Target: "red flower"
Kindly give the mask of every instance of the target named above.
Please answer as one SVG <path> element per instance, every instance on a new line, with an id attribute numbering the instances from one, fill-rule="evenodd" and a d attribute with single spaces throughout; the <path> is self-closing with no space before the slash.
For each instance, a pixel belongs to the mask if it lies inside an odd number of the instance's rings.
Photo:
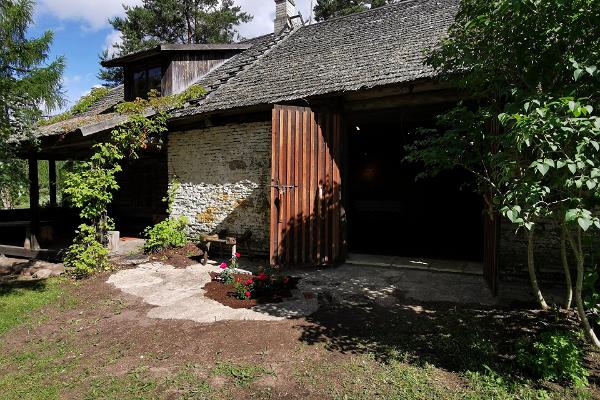
<path id="1" fill-rule="evenodd" d="M 220 264 L 220 269 L 227 269 L 228 265 L 227 267 L 227 264 L 224 262 Z"/>
<path id="2" fill-rule="evenodd" d="M 251 296 L 251 292 L 249 291 L 248 290 L 245 294 L 245 296 L 249 298 Z"/>
<path id="3" fill-rule="evenodd" d="M 267 279 L 266 273 L 265 275 L 262 271 L 258 276 L 258 279 L 261 281 L 263 281 Z"/>
<path id="4" fill-rule="evenodd" d="M 249 279 L 246 281 L 246 285 L 249 285 L 253 283 L 253 279 Z"/>
<path id="5" fill-rule="evenodd" d="M 242 255 L 238 252 L 236 252 L 235 255 L 236 258 L 240 258 L 241 256 Z"/>
<path id="6" fill-rule="evenodd" d="M 288 284 L 289 280 L 288 277 L 286 277 L 283 279 L 283 283 L 285 284 Z"/>

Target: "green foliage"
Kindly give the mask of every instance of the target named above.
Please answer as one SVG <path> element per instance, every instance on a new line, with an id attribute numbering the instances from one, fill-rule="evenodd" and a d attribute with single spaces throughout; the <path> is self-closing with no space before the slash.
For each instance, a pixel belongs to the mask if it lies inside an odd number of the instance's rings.
<path id="1" fill-rule="evenodd" d="M 220 281 L 225 284 L 234 284 L 234 274 L 238 266 L 238 254 L 233 254 L 229 264 L 225 262 L 221 263 L 220 268 L 222 270 L 219 276 Z"/>
<path id="2" fill-rule="evenodd" d="M 92 105 L 106 96 L 110 89 L 105 87 L 101 87 L 99 88 L 93 88 L 89 94 L 82 97 L 74 104 L 70 110 L 52 117 L 39 121 L 38 124 L 42 126 L 50 125 L 70 119 L 89 110 Z"/>
<path id="3" fill-rule="evenodd" d="M 397 0 L 317 0 L 314 10 L 315 19 L 318 21 L 322 21 L 341 16 L 352 14 L 358 12 L 365 11 L 369 9 L 375 8 L 394 3 Z"/>
<path id="4" fill-rule="evenodd" d="M 64 294 L 63 279 L 55 278 L 41 281 L 3 283 L 0 287 L 0 328 L 0 337 L 12 328 L 25 322 L 30 318 L 30 314 L 41 307 L 54 301 Z"/>
<path id="5" fill-rule="evenodd" d="M 35 144 L 33 137 L 36 122 L 41 118 L 44 112 L 49 112 L 63 105 L 61 79 L 64 68 L 64 59 L 60 57 L 51 61 L 48 56 L 53 40 L 53 33 L 47 30 L 38 37 L 32 36 L 29 28 L 33 22 L 34 0 L 6 0 L 0 2 L 0 206 L 7 208 L 14 207 L 19 201 L 28 184 L 26 164 L 15 155 L 17 148 L 9 139 L 30 140 Z M 39 107 L 44 104 L 44 109 Z"/>
<path id="6" fill-rule="evenodd" d="M 588 371 L 582 364 L 583 355 L 581 350 L 578 346 L 578 338 L 570 332 L 549 331 L 541 334 L 538 341 L 529 337 L 523 339 L 518 345 L 517 352 L 517 361 L 520 367 L 537 377 L 546 380 L 558 382 L 570 382 L 577 386 L 584 386 L 588 384 Z"/>
<path id="7" fill-rule="evenodd" d="M 98 271 L 103 271 L 111 269 L 108 260 L 108 250 L 98 238 L 99 233 L 94 227 L 82 223 L 76 233 L 76 237 L 73 243 L 68 249 L 64 259 L 64 264 L 71 275 L 77 278 L 84 278 Z"/>
<path id="8" fill-rule="evenodd" d="M 124 71 L 122 67 L 118 67 L 108 68 L 101 67 L 98 73 L 97 78 L 102 81 L 104 86 L 109 88 L 113 88 L 123 83 L 124 81 Z M 104 49 L 102 53 L 100 53 L 99 58 L 100 63 L 110 60 L 112 56 L 108 49 Z"/>
<path id="9" fill-rule="evenodd" d="M 240 300 L 244 300 L 249 299 L 252 295 L 252 289 L 253 284 L 251 282 L 250 284 L 246 283 L 239 282 L 235 282 L 234 285 L 235 292 L 236 294 L 236 298 Z"/>
<path id="10" fill-rule="evenodd" d="M 116 45 L 114 49 L 116 58 L 138 51 L 156 46 L 161 43 L 196 43 L 200 44 L 211 43 L 232 43 L 237 33 L 236 28 L 239 24 L 250 21 L 252 16 L 242 11 L 241 7 L 235 4 L 233 0 L 144 0 L 141 5 L 131 6 L 124 6 L 126 16 L 113 18 L 110 22 L 113 28 L 122 34 L 122 42 Z M 101 69 L 99 76 L 104 81 L 113 86 L 122 82 L 123 75 L 121 69 Z M 100 60 L 108 59 L 108 52 L 100 54 Z"/>
<path id="11" fill-rule="evenodd" d="M 598 108 L 600 49 L 591 38 L 600 37 L 600 2 L 588 0 L 563 1 L 516 0 L 463 0 L 447 38 L 430 52 L 427 62 L 440 76 L 465 93 L 472 100 L 453 108 L 440 117 L 441 127 L 448 132 L 432 134 L 417 142 L 411 149 L 408 161 L 424 163 L 427 175 L 458 167 L 470 171 L 477 179 L 479 192 L 485 196 L 488 214 L 500 212 L 518 227 L 533 231 L 534 225 L 543 219 L 551 218 L 565 226 L 569 243 L 577 261 L 576 299 L 579 304 L 585 254 L 582 248 L 582 234 L 600 226 L 595 210 L 598 206 L 600 120 L 596 116 Z M 541 306 L 546 305 L 537 288 L 532 251 L 528 263 L 532 284 Z M 577 308 L 584 327 L 588 323 L 582 307 Z M 585 328 L 590 340 L 600 346 L 590 329 Z"/>
<path id="12" fill-rule="evenodd" d="M 108 264 L 108 252 L 105 248 L 107 231 L 112 228 L 112 222 L 106 212 L 118 187 L 116 176 L 122 169 L 119 163 L 125 159 L 134 159 L 138 157 L 138 151 L 152 143 L 160 143 L 160 135 L 166 131 L 166 114 L 164 109 L 155 109 L 152 118 L 146 116 L 149 107 L 159 102 L 152 95 L 149 100 L 138 99 L 133 102 L 120 105 L 120 110 L 126 110 L 129 116 L 127 121 L 112 130 L 109 141 L 96 144 L 92 147 L 93 153 L 89 160 L 76 165 L 72 171 L 66 173 L 64 193 L 70 203 L 79 208 L 81 217 L 84 221 L 73 244 L 66 255 L 65 264 L 77 277 L 83 277 L 93 272 L 106 269 Z M 161 105 L 168 100 L 160 100 Z"/>
<path id="13" fill-rule="evenodd" d="M 167 212 L 170 216 L 171 212 L 172 214 L 174 201 L 181 184 L 176 176 L 174 178 L 170 180 L 168 190 L 167 188 L 167 193 L 166 197 L 162 199 L 167 205 Z"/>
<path id="14" fill-rule="evenodd" d="M 144 234 L 147 238 L 147 239 L 144 245 L 144 251 L 147 253 L 155 253 L 165 249 L 182 247 L 186 245 L 188 241 L 188 238 L 185 229 L 189 222 L 186 217 L 181 217 L 177 218 L 169 218 L 151 227 L 145 229 Z"/>
<path id="15" fill-rule="evenodd" d="M 248 364 L 236 364 L 228 362 L 224 362 L 222 363 L 218 363 L 212 372 L 213 375 L 233 378 L 234 382 L 236 386 L 246 386 L 265 375 L 274 375 L 273 372 L 261 366 Z"/>

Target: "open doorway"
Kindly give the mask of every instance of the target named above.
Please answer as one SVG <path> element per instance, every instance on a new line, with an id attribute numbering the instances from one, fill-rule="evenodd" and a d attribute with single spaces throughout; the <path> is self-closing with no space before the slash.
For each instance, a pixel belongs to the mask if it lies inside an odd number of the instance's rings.
<path id="1" fill-rule="evenodd" d="M 429 258 L 450 260 L 481 261 L 483 248 L 482 199 L 471 188 L 464 185 L 471 177 L 464 171 L 448 172 L 434 178 L 414 179 L 422 170 L 421 166 L 403 161 L 406 154 L 405 146 L 415 140 L 414 132 L 420 127 L 435 127 L 435 117 L 443 108 L 421 107 L 353 116 L 348 122 L 348 159 L 346 204 L 348 219 L 348 247 L 350 252 L 357 253 Z"/>

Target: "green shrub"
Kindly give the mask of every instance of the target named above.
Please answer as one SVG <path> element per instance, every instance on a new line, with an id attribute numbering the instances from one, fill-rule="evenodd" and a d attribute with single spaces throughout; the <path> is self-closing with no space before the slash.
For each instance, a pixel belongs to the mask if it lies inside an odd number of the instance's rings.
<path id="1" fill-rule="evenodd" d="M 144 230 L 144 234 L 147 238 L 146 242 L 144 245 L 144 251 L 147 253 L 155 253 L 164 249 L 182 247 L 186 245 L 188 241 L 188 238 L 185 232 L 185 229 L 188 224 L 188 219 L 182 216 L 176 219 L 167 219 L 155 225 Z"/>
<path id="2" fill-rule="evenodd" d="M 578 346 L 578 338 L 570 332 L 560 331 L 549 331 L 541 334 L 539 340 L 535 341 L 529 338 L 520 340 L 517 345 L 517 362 L 522 369 L 531 373 L 536 377 L 546 380 L 558 382 L 570 382 L 577 386 L 585 386 L 588 382 L 587 380 L 588 372 L 582 364 L 583 352 Z"/>
<path id="3" fill-rule="evenodd" d="M 75 241 L 68 249 L 64 259 L 64 264 L 67 272 L 77 278 L 83 278 L 99 271 L 108 270 L 110 266 L 108 259 L 109 250 L 96 240 L 96 231 L 93 227 L 83 224 L 79 226 Z"/>

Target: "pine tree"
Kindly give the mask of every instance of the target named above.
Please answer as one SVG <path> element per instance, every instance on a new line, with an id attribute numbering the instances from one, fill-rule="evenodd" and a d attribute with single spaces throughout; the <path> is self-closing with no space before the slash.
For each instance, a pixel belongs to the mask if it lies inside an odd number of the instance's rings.
<path id="1" fill-rule="evenodd" d="M 61 80 L 64 67 L 64 59 L 60 57 L 53 61 L 48 61 L 48 53 L 53 40 L 53 33 L 49 30 L 37 38 L 31 38 L 27 33 L 29 27 L 33 22 L 32 16 L 35 4 L 33 0 L 1 0 L 0 5 L 0 207 L 7 208 L 14 206 L 15 201 L 25 190 L 27 183 L 24 162 L 17 160 L 14 145 L 8 140 L 15 137 L 32 139 L 36 122 L 41 118 L 44 111 L 49 112 L 63 105 Z"/>
<path id="2" fill-rule="evenodd" d="M 323 21 L 332 18 L 352 14 L 358 12 L 365 11 L 371 8 L 377 8 L 395 2 L 395 0 L 318 0 L 314 8 L 315 19 L 318 21 Z"/>
<path id="3" fill-rule="evenodd" d="M 253 16 L 241 11 L 241 6 L 234 6 L 234 0 L 144 0 L 142 5 L 133 7 L 125 6 L 125 16 L 113 18 L 110 22 L 114 29 L 120 32 L 122 36 L 122 42 L 115 46 L 115 56 L 121 56 L 163 43 L 186 43 L 190 44 L 231 43 L 236 37 L 236 26 L 241 23 L 250 21 Z M 122 72 L 117 69 L 102 69 L 98 77 L 106 82 L 109 87 L 122 82 Z M 100 55 L 101 62 L 109 56 L 108 51 Z"/>

